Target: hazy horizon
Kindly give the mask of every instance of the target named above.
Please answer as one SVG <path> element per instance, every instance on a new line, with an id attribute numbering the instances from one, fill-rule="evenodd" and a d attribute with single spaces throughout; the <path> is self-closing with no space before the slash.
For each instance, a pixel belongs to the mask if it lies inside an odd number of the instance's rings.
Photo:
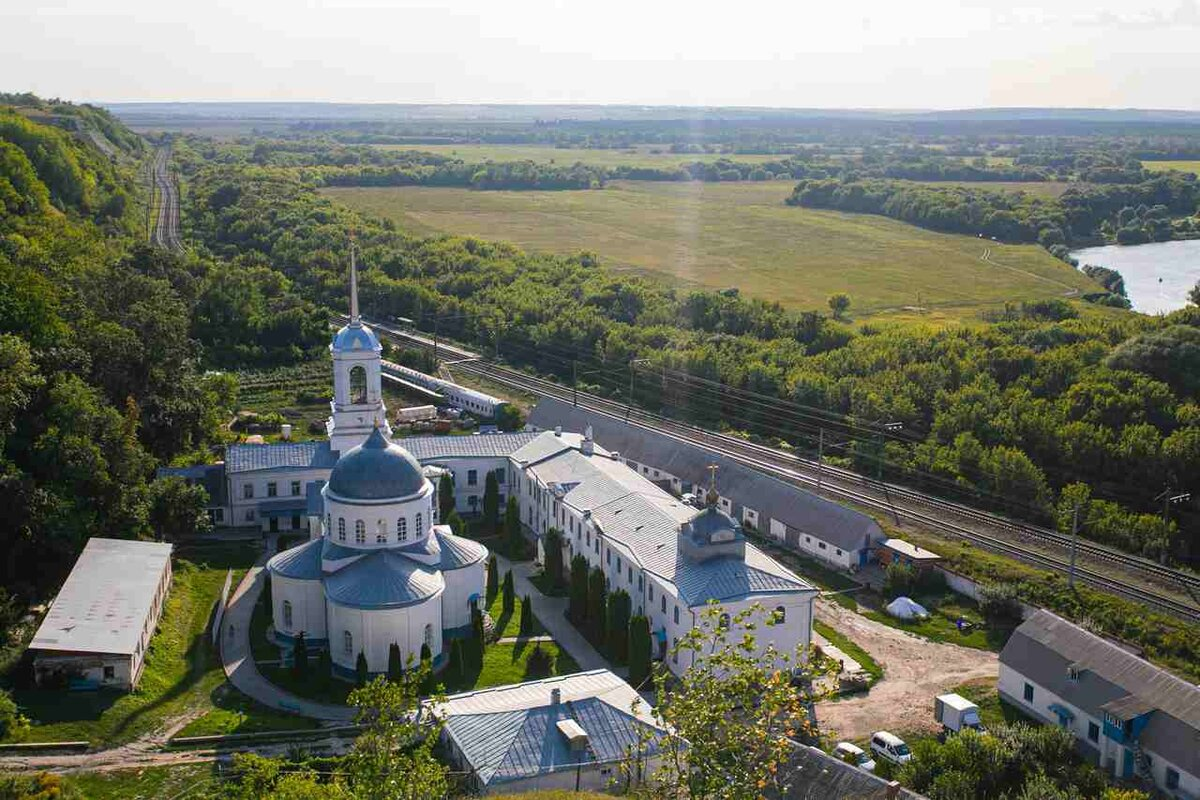
<path id="1" fill-rule="evenodd" d="M 328 102 L 475 105 L 629 105 L 917 111 L 995 108 L 1200 109 L 1200 54 L 1200 0 L 1149 0 L 1135 8 L 1109 0 L 1063 0 L 1048 8 L 1014 6 L 997 0 L 933 1 L 916 8 L 877 0 L 815 8 L 747 1 L 732 7 L 711 2 L 649 4 L 617 0 L 596 11 L 579 11 L 563 0 L 497 4 L 481 0 L 445 1 L 329 0 L 300 5 L 283 0 L 215 1 L 202 6 L 147 0 L 114 0 L 102 9 L 82 0 L 9 0 L 0 10 L 11 46 L 0 54 L 5 89 L 91 102 Z"/>

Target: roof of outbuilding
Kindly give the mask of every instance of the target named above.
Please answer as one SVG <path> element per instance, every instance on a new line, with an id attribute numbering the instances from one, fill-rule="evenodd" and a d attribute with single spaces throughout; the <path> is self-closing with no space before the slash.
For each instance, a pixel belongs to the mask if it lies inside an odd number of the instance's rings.
<path id="1" fill-rule="evenodd" d="M 427 436 L 398 439 L 397 442 L 422 462 L 444 458 L 469 457 L 505 457 L 511 455 L 539 435 L 533 432 L 516 432 L 512 433 L 482 434 L 466 436 Z"/>
<path id="2" fill-rule="evenodd" d="M 333 467 L 337 460 L 337 453 L 331 450 L 328 441 L 311 441 L 268 444 L 232 444 L 227 448 L 226 471 L 231 474 L 276 469 L 328 469 Z"/>
<path id="3" fill-rule="evenodd" d="M 328 600 L 339 605 L 362 609 L 381 609 L 411 606 L 431 598 L 444 589 L 445 583 L 439 570 L 418 563 L 393 550 L 376 550 L 324 578 L 325 593 Z"/>
<path id="4" fill-rule="evenodd" d="M 314 539 L 279 552 L 267 562 L 267 568 L 272 575 L 301 580 L 319 580 L 322 574 L 323 539 Z"/>
<path id="5" fill-rule="evenodd" d="M 89 539 L 29 645 L 31 649 L 132 655 L 136 652 L 163 573 L 170 561 L 172 545 L 164 543 L 94 537 Z"/>
<path id="6" fill-rule="evenodd" d="M 817 798 L 824 800 L 883 800 L 890 797 L 904 798 L 908 800 L 920 800 L 923 796 L 899 786 L 895 795 L 889 793 L 889 782 L 813 747 L 798 744 L 793 746 L 785 764 L 780 766 L 779 773 L 787 789 L 783 792 L 769 792 L 768 798 L 794 798 L 798 800 Z"/>
<path id="7" fill-rule="evenodd" d="M 865 546 L 868 538 L 881 539 L 883 534 L 877 523 L 867 516 L 748 467 L 719 452 L 678 440 L 650 429 L 636 426 L 551 398 L 542 398 L 531 412 L 527 420 L 531 426 L 549 430 L 557 426 L 581 431 L 591 424 L 596 442 L 626 458 L 655 467 L 690 483 L 702 485 L 707 483 L 710 464 L 718 465 L 719 489 L 722 495 L 754 509 L 762 515 L 808 533 L 845 550 L 856 551 Z"/>
<path id="8" fill-rule="evenodd" d="M 362 444 L 351 449 L 339 458 L 330 475 L 327 489 L 340 499 L 355 500 L 385 500 L 405 498 L 416 494 L 424 488 L 426 482 L 421 465 L 405 448 L 389 441 L 377 426 Z"/>
<path id="9" fill-rule="evenodd" d="M 445 719 L 444 734 L 456 744 L 483 785 L 494 785 L 586 764 L 609 763 L 626 759 L 629 748 L 638 746 L 644 734 L 649 734 L 648 755 L 656 752 L 662 730 L 655 725 L 647 706 L 627 683 L 606 669 L 453 695 L 437 706 L 438 715 Z M 573 720 L 588 734 L 588 749 L 574 753 L 555 725 L 559 720 Z M 552 703 L 551 692 L 556 689 L 561 693 L 559 703 Z M 640 705 L 637 712 L 632 711 L 635 701 Z"/>

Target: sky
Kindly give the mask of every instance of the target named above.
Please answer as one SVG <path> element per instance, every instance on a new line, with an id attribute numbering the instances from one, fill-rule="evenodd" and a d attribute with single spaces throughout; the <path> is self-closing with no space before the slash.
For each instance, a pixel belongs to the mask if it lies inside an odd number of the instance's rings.
<path id="1" fill-rule="evenodd" d="M 941 109 L 1010 106 L 1132 107 L 1200 110 L 1200 0 L 1044 0 L 1039 6 L 1006 0 L 843 1 L 669 0 L 464 0 L 460 2 L 389 0 L 3 0 L 0 4 L 0 89 L 82 101 L 325 101 L 439 103 L 611 103 L 661 105 L 724 105 L 829 108 Z"/>

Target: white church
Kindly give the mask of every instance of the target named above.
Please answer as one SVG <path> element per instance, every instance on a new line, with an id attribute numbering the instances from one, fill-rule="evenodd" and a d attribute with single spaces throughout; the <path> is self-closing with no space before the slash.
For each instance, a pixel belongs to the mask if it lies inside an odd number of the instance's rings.
<path id="1" fill-rule="evenodd" d="M 542 560 L 547 530 L 562 530 L 564 566 L 577 554 L 604 571 L 611 589 L 627 590 L 635 612 L 649 617 L 657 657 L 678 673 L 687 668 L 687 660 L 670 657 L 671 645 L 700 620 L 709 603 L 720 603 L 727 618 L 756 605 L 778 621 L 758 636 L 786 652 L 810 643 L 813 600 L 819 591 L 747 541 L 738 522 L 714 503 L 702 509 L 685 503 L 596 444 L 590 435 L 553 430 L 456 436 L 422 436 L 393 442 L 381 390 L 381 345 L 358 312 L 356 271 L 351 261 L 350 322 L 336 333 L 330 345 L 335 384 L 326 441 L 230 445 L 225 464 L 208 467 L 203 479 L 229 524 L 308 532 L 308 541 L 277 554 L 269 562 L 274 638 L 286 652 L 302 632 L 309 648 L 328 648 L 336 675 L 353 679 L 360 652 L 372 674 L 386 672 L 390 647 L 398 644 L 403 660 L 417 659 L 426 645 L 437 668 L 445 663 L 451 638 L 469 634 L 473 608 L 485 594 L 487 549 L 439 524 L 435 482 L 446 474 L 453 480 L 456 508 L 464 516 L 480 512 L 487 475 L 496 475 L 503 504 L 510 495 L 518 498 L 521 516 Z"/>

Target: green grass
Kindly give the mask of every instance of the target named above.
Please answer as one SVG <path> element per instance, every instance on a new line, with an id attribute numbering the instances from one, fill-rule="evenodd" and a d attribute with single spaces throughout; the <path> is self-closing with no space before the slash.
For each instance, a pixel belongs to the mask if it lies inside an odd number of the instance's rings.
<path id="1" fill-rule="evenodd" d="M 1022 722 L 1037 722 L 1016 707 L 1002 701 L 996 688 L 996 678 L 987 678 L 969 682 L 954 688 L 953 692 L 958 694 L 979 706 L 979 714 L 984 727 L 993 727 L 1000 724 Z"/>
<path id="2" fill-rule="evenodd" d="M 212 764 L 185 764 L 137 769 L 77 773 L 66 777 L 66 784 L 76 790 L 79 796 L 88 800 L 164 800 L 181 796 L 196 784 L 207 783 L 217 777 Z"/>
<path id="3" fill-rule="evenodd" d="M 949 592 L 939 597 L 925 596 L 914 598 L 931 612 L 927 619 L 906 621 L 894 618 L 883 610 L 884 598 L 873 594 L 859 600 L 872 607 L 859 610 L 866 617 L 885 625 L 922 636 L 932 641 L 948 643 L 982 650 L 999 651 L 1007 641 L 1010 631 L 989 627 L 972 601 L 959 595 Z M 964 633 L 957 628 L 956 621 L 960 618 L 972 623 L 970 630 Z"/>
<path id="4" fill-rule="evenodd" d="M 474 144 L 449 144 L 445 145 L 427 144 L 412 145 L 402 144 L 375 145 L 381 149 L 406 151 L 414 150 L 459 158 L 467 162 L 507 162 L 527 160 L 545 164 L 570 165 L 581 163 L 591 166 L 615 167 L 619 166 L 660 167 L 664 168 L 687 163 L 714 161 L 723 158 L 744 163 L 757 163 L 783 159 L 787 156 L 761 155 L 743 155 L 719 153 L 693 154 L 670 153 L 668 146 L 638 145 L 623 149 L 559 148 L 541 145 Z"/>
<path id="5" fill-rule="evenodd" d="M 533 675 L 528 671 L 527 662 L 535 647 L 535 643 L 522 642 L 507 644 L 492 644 L 485 649 L 483 668 L 478 672 L 468 672 L 462 680 L 450 680 L 444 674 L 438 678 L 445 684 L 446 693 L 453 693 L 518 683 L 544 676 Z M 553 675 L 563 675 L 577 672 L 581 669 L 576 661 L 555 642 L 541 642 L 540 646 L 554 657 Z"/>
<path id="6" fill-rule="evenodd" d="M 218 707 L 213 697 L 225 680 L 218 658 L 208 642 L 207 624 L 223 585 L 228 567 L 235 568 L 235 582 L 256 557 L 257 548 L 251 545 L 212 543 L 178 550 L 172 585 L 159 629 L 151 641 L 141 680 L 135 692 L 123 693 L 113 691 L 81 692 L 20 688 L 14 691 L 14 698 L 34 723 L 27 741 L 87 740 L 95 745 L 111 745 L 131 740 L 161 727 L 169 720 L 194 712 L 208 712 Z"/>
<path id="7" fill-rule="evenodd" d="M 554 585 L 550 580 L 548 575 L 544 571 L 540 571 L 529 577 L 530 582 L 544 595 L 551 597 L 566 597 L 569 593 L 568 585 Z"/>
<path id="8" fill-rule="evenodd" d="M 847 637 L 821 621 L 814 620 L 814 629 L 833 645 L 837 647 L 860 664 L 864 672 L 870 676 L 872 684 L 883 677 L 883 667 L 863 649 Z"/>
<path id="9" fill-rule="evenodd" d="M 518 595 L 514 598 L 514 607 L 511 614 L 506 614 L 503 610 L 503 599 L 502 592 L 498 592 L 489 606 L 488 611 L 495 625 L 496 638 L 513 637 L 518 636 L 519 626 L 523 604 L 523 598 Z M 546 631 L 536 616 L 533 616 L 533 626 L 532 635 L 544 635 Z"/>
<path id="10" fill-rule="evenodd" d="M 1176 170 L 1200 174 L 1200 160 L 1175 160 L 1173 161 L 1141 161 L 1142 165 L 1145 169 L 1157 172 L 1171 170 Z"/>
<path id="11" fill-rule="evenodd" d="M 309 428 L 314 422 L 323 425 L 329 413 L 328 399 L 332 394 L 332 368 L 327 357 L 289 367 L 239 373 L 238 410 L 252 411 L 261 415 L 277 411 L 293 426 L 292 441 L 302 441 L 325 438 L 324 427 L 318 432 Z M 279 434 L 264 434 L 265 441 L 277 441 Z"/>
<path id="12" fill-rule="evenodd" d="M 273 731 L 310 730 L 319 727 L 319 723 L 308 718 L 267 709 L 251 700 L 226 683 L 214 690 L 213 701 L 217 707 L 191 722 L 178 732 L 176 736 L 197 736 L 254 733 Z"/>
<path id="13" fill-rule="evenodd" d="M 617 182 L 602 190 L 510 192 L 428 187 L 330 188 L 322 192 L 358 210 L 395 221 L 399 227 L 420 234 L 447 232 L 511 241 L 533 251 L 562 252 L 593 250 L 611 267 L 659 277 L 679 286 L 718 289 L 736 286 L 745 294 L 776 300 L 792 308 L 824 308 L 831 293 L 846 292 L 852 297 L 851 317 L 910 314 L 917 303 L 929 312 L 918 318 L 935 323 L 975 316 L 982 307 L 997 307 L 1008 301 L 1061 297 L 1068 290 L 1094 291 L 1093 282 L 1035 245 L 1000 245 L 968 236 L 936 233 L 880 216 L 784 206 L 792 183 L 774 181 L 761 183 L 715 183 Z M 980 258 L 989 248 L 990 262 Z"/>

